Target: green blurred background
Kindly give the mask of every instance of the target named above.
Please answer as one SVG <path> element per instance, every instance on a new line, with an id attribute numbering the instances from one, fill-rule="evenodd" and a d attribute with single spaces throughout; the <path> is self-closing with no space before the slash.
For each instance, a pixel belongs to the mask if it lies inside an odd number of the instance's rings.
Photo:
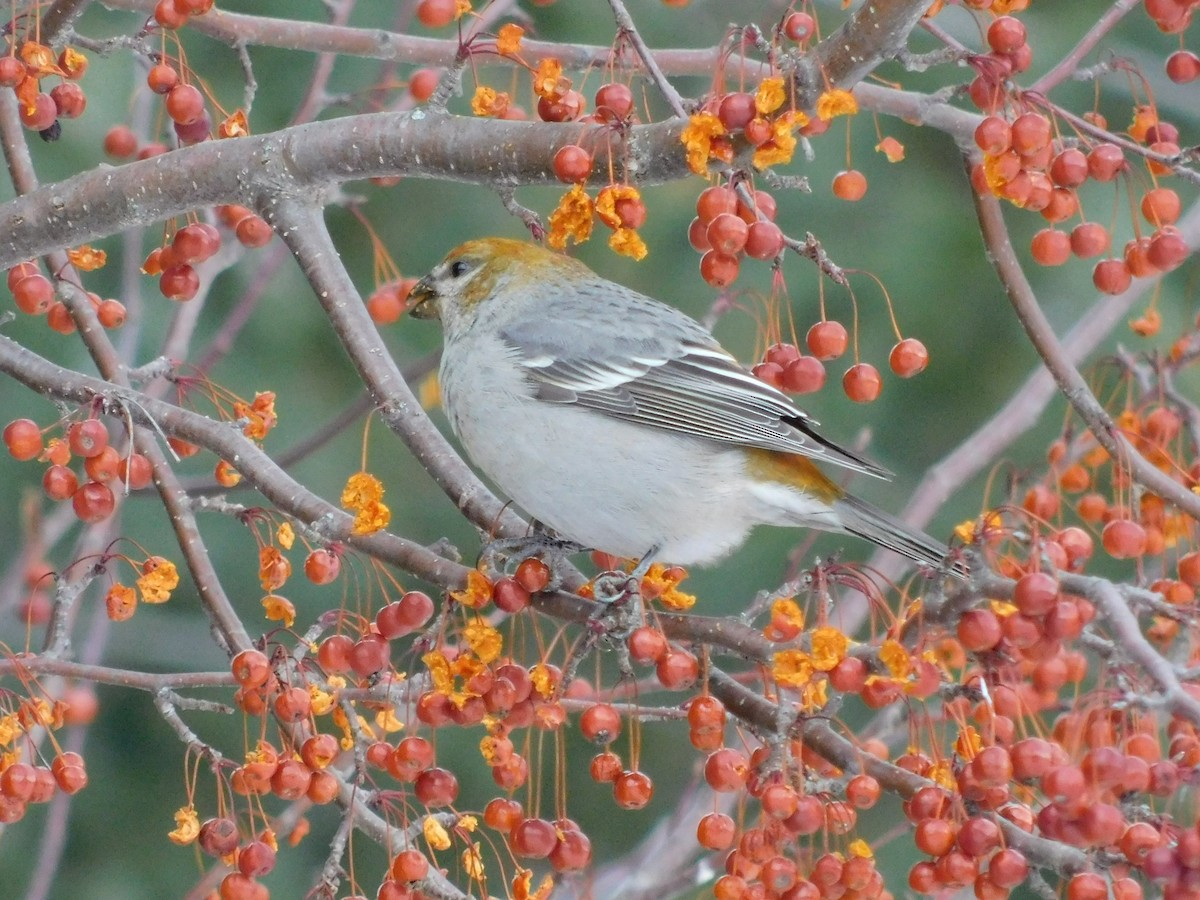
<path id="1" fill-rule="evenodd" d="M 834 127 L 784 171 L 809 178 L 813 193 L 776 191 L 779 224 L 794 237 L 813 231 L 837 264 L 876 276 L 887 288 L 904 334 L 924 340 L 932 356 L 928 372 L 908 382 L 887 374 L 879 402 L 854 405 L 839 391 L 841 365 L 831 363 L 829 385 L 803 402 L 835 440 L 851 443 L 869 434 L 866 452 L 897 473 L 893 483 L 857 483 L 856 490 L 885 508 L 900 509 L 924 471 L 993 414 L 1036 363 L 981 250 L 959 153 L 945 135 L 884 119 L 877 127 L 906 145 L 907 160 L 892 165 L 872 149 L 880 136 L 865 113 Z M 73 739 L 81 743 L 93 781 L 70 805 L 67 845 L 48 897 L 129 900 L 182 896 L 200 871 L 193 852 L 168 843 L 172 811 L 186 802 L 182 747 L 142 693 L 101 686 L 98 721 Z M 286 259 L 233 351 L 211 375 L 244 398 L 259 390 L 277 391 L 280 422 L 265 449 L 283 453 L 362 394 L 361 388 L 294 265 Z M 412 178 L 386 189 L 363 182 L 347 185 L 406 275 L 420 275 L 461 240 L 489 234 L 520 236 L 523 228 L 486 189 Z M 704 316 L 717 296 L 701 279 L 686 237 L 700 178 L 646 189 L 648 258 L 638 264 L 610 253 L 600 234 L 578 254 L 605 276 Z M 227 663 L 213 645 L 193 590 L 186 584 L 166 606 L 141 609 L 133 621 L 107 628 L 98 594 L 88 592 L 77 629 L 76 642 L 101 648 L 105 664 L 158 671 L 222 669 Z M 586 761 L 592 752 L 570 728 L 568 808 L 592 836 L 598 861 L 613 857 L 668 811 L 700 761 L 679 726 L 660 724 L 643 729 L 642 768 L 656 777 L 656 800 L 644 812 L 616 813 L 608 791 L 586 779 Z M 38 172 L 46 183 L 105 163 L 100 145 L 107 127 L 128 120 L 132 92 L 145 92 L 143 68 L 121 52 L 91 58 L 87 112 L 50 145 L 32 139 Z M 377 424 L 371 430 L 368 467 L 384 481 L 396 531 L 424 543 L 447 537 L 472 559 L 480 539 L 393 436 Z M 736 613 L 760 590 L 778 585 L 803 534 L 765 529 L 729 561 L 688 580 L 704 614 Z M 769 27 L 784 7 L 698 0 L 682 10 L 640 0 L 629 5 L 650 47 L 713 45 L 734 15 Z M 1195 87 L 1172 85 L 1161 76 L 1163 59 L 1177 44 L 1136 9 L 1102 47 L 1139 64 L 1153 81 L 1163 117 L 1180 123 L 1183 145 L 1197 142 Z M 260 85 L 250 125 L 259 134 L 286 125 L 304 93 L 311 55 L 252 46 L 249 52 Z M 243 526 L 217 514 L 201 516 L 205 539 L 228 591 L 254 628 L 261 619 L 254 547 Z M 1097 0 L 1035 4 L 1025 16 L 1035 53 L 1034 76 L 1056 60 L 1110 4 Z M 123 243 L 116 236 L 99 243 L 111 254 L 109 267 L 88 277 L 88 288 L 144 309 L 135 364 L 152 359 L 175 308 L 143 277 L 139 299 L 118 281 Z M 607 4 L 593 0 L 563 0 L 549 7 L 526 7 L 531 35 L 550 40 L 611 44 L 614 32 Z M 34 876 L 48 811 L 42 806 L 0 835 L 0 896 L 25 897 Z M 1043 304 L 1060 331 L 1087 315 L 1094 298 L 1089 265 L 1075 260 L 1058 270 L 1029 269 Z M 324 859 L 337 816 L 329 809 L 311 813 L 312 834 L 298 849 L 285 851 L 267 882 L 276 897 L 303 897 Z M 717 336 L 745 360 L 761 347 L 755 319 L 771 286 L 768 266 L 748 261 L 737 284 L 740 303 L 716 325 Z M 21 547 L 20 504 L 39 495 L 40 466 L 0 460 L 0 566 L 8 573 Z M 335 502 L 345 478 L 359 467 L 362 429 L 356 425 L 290 470 L 295 477 Z M 189 62 L 229 110 L 241 103 L 242 75 L 233 52 L 195 34 L 183 34 Z M 862 357 L 884 369 L 892 336 L 882 293 L 872 277 L 853 275 Z M 465 780 L 459 806 L 479 805 L 493 793 L 487 770 L 478 760 L 476 731 L 440 735 L 439 759 Z M 235 306 L 270 248 L 253 254 L 216 280 L 194 344 L 202 348 Z M 373 288 L 371 247 L 361 223 L 341 208 L 330 208 L 328 218 L 346 263 L 364 296 Z M 153 552 L 177 558 L 158 502 L 136 497 L 124 507 L 123 532 Z M 19 317 L 5 333 L 57 361 L 92 372 L 76 338 L 51 334 L 41 323 Z M 1163 282 L 1163 346 L 1193 320 L 1195 264 Z M 791 309 L 800 335 L 817 318 L 817 276 L 809 262 L 792 258 L 784 265 Z M 329 89 L 346 97 L 327 117 L 359 109 L 380 68 L 375 60 L 340 60 Z M 1062 421 L 1063 403 L 1055 402 L 1034 434 L 1018 441 L 1008 457 L 1013 471 L 1036 470 Z M 383 333 L 401 365 L 419 359 L 439 345 L 436 327 L 403 320 Z M 52 406 L 14 383 L 0 382 L 0 419 L 28 415 L 47 425 L 58 415 Z M 947 501 L 929 530 L 940 537 L 981 508 L 985 474 Z M 242 719 L 194 712 L 187 718 L 198 732 L 235 758 L 241 750 Z M 339 587 L 315 588 L 296 576 L 285 591 L 299 609 L 298 630 L 340 600 Z M 223 9 L 321 21 L 324 4 L 289 0 L 218 2 Z M 919 91 L 970 80 L 968 68 L 943 68 L 917 76 L 890 65 L 878 73 Z M 93 7 L 78 26 L 81 33 L 104 37 L 135 31 L 138 18 Z M 857 205 L 837 201 L 828 190 L 833 173 L 847 166 L 847 154 L 871 185 Z M 1104 81 L 1100 107 L 1115 124 L 1129 121 L 1127 79 L 1111 76 Z M 398 19 L 398 4 L 361 2 L 351 25 L 390 28 Z M 27 643 L 10 595 L 1 599 L 0 638 L 15 651 Z M 902 839 L 889 845 L 882 865 L 898 887 L 913 851 Z M 962 9 L 950 9 L 936 21 L 975 47 L 979 31 Z M 1067 83 L 1053 97 L 1077 113 L 1092 107 L 1093 85 Z M 1084 211 L 1106 224 L 1115 215 L 1112 187 L 1086 193 Z M 804 558 L 842 548 L 847 559 L 864 560 L 870 549 L 852 541 L 821 537 Z M 877 838 L 899 820 L 893 803 L 864 818 L 863 836 Z M 846 290 L 826 284 L 827 313 L 849 324 L 854 312 Z M 562 191 L 548 188 L 519 191 L 520 202 L 546 215 Z M 1023 249 L 1042 218 L 1009 210 L 1015 243 Z M 379 872 L 383 854 L 360 839 L 354 846 L 358 872 Z M 206 453 L 179 466 L 184 475 L 207 476 L 214 461 Z M 839 3 L 819 4 L 824 31 L 843 21 Z M 212 814 L 211 778 L 202 777 L 198 800 L 202 816 Z M 1118 245 L 1128 237 L 1127 200 L 1117 197 Z M 48 555 L 55 568 L 71 562 L 71 539 Z M 1110 340 L 1146 350 L 1151 344 L 1122 329 Z M 684 96 L 700 95 L 709 85 L 686 78 L 678 83 Z M 510 76 L 484 68 L 482 78 L 505 88 Z M 595 72 L 582 82 L 586 97 L 605 79 Z M 141 255 L 161 238 L 153 227 L 142 237 Z M 932 50 L 933 39 L 917 32 L 912 47 Z M 373 897 L 374 875 L 362 879 Z"/>

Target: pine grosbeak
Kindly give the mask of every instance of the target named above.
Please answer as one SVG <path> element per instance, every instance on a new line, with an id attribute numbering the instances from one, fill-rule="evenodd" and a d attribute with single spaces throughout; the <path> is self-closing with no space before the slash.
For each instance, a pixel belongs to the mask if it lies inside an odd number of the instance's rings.
<path id="1" fill-rule="evenodd" d="M 526 512 L 571 541 L 627 559 L 652 555 L 672 564 L 711 563 L 736 549 L 757 524 L 799 526 L 852 534 L 930 566 L 942 566 L 947 547 L 847 493 L 818 468 L 817 461 L 876 476 L 887 476 L 879 467 L 817 434 L 814 422 L 783 393 L 757 379 L 724 350 L 704 327 L 678 310 L 596 275 L 579 261 L 522 241 L 493 238 L 464 242 L 415 285 L 410 295 L 413 316 L 440 319 L 445 339 L 440 371 L 442 401 L 453 429 L 472 461 Z"/>

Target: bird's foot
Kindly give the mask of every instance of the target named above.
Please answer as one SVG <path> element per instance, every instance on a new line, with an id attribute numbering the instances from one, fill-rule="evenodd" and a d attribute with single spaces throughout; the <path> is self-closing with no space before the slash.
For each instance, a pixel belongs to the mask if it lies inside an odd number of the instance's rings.
<path id="1" fill-rule="evenodd" d="M 484 571 L 495 572 L 505 571 L 506 564 L 512 561 L 519 562 L 529 558 L 541 558 L 549 570 L 549 580 L 545 589 L 556 590 L 562 582 L 561 572 L 569 556 L 587 549 L 578 543 L 560 538 L 540 528 L 529 534 L 519 537 L 495 539 L 485 545 L 480 552 L 480 563 Z"/>

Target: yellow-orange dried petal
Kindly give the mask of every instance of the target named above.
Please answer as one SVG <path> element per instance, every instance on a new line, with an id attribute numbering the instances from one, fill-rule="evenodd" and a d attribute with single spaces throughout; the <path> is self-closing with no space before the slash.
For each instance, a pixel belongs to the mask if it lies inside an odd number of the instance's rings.
<path id="1" fill-rule="evenodd" d="M 524 28 L 514 23 L 507 23 L 498 30 L 496 45 L 497 52 L 502 55 L 515 56 L 519 51 L 522 38 L 524 34 Z"/>
<path id="2" fill-rule="evenodd" d="M 281 622 L 286 628 L 291 628 L 295 621 L 296 614 L 294 605 L 288 599 L 276 594 L 267 594 L 261 601 L 265 611 L 265 616 L 268 620 Z"/>
<path id="3" fill-rule="evenodd" d="M 78 247 L 67 250 L 67 256 L 69 260 L 77 269 L 87 272 L 93 271 L 103 267 L 108 259 L 105 251 L 85 244 Z"/>
<path id="4" fill-rule="evenodd" d="M 594 212 L 594 203 L 580 184 L 572 187 L 560 200 L 558 205 L 549 218 L 548 245 L 555 249 L 565 249 L 568 239 L 577 244 L 585 242 L 591 235 Z"/>

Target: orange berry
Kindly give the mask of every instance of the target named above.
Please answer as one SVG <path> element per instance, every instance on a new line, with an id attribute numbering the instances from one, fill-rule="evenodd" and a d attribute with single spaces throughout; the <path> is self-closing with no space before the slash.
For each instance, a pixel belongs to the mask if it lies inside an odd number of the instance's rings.
<path id="1" fill-rule="evenodd" d="M 834 177 L 832 187 L 835 196 L 849 202 L 855 202 L 861 200 L 867 191 L 867 180 L 864 174 L 857 170 L 850 169 L 841 171 Z"/>

